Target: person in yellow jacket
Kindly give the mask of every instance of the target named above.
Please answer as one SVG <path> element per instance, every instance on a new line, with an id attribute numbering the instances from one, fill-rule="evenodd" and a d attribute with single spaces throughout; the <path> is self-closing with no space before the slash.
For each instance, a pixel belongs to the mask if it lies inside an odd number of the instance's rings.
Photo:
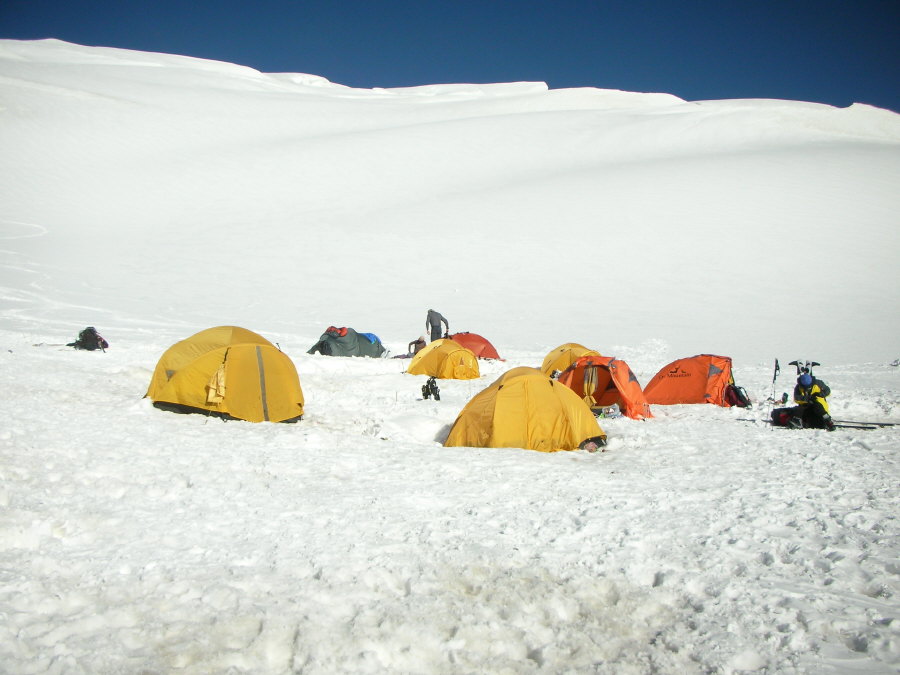
<path id="1" fill-rule="evenodd" d="M 813 428 L 826 429 L 830 431 L 834 431 L 834 423 L 831 418 L 827 399 L 831 392 L 829 386 L 824 382 L 814 377 L 808 372 L 804 372 L 798 377 L 794 392 L 794 400 L 797 405 L 792 421 L 791 426 L 801 426 L 805 428 Z"/>

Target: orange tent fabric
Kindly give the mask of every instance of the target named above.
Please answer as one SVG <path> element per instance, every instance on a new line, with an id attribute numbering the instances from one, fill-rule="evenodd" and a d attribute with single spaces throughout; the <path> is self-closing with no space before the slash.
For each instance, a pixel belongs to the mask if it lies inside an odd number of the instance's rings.
<path id="1" fill-rule="evenodd" d="M 644 390 L 644 394 L 648 402 L 662 405 L 708 403 L 726 407 L 732 407 L 726 398 L 726 391 L 729 384 L 733 384 L 732 361 L 730 357 L 707 354 L 702 354 L 676 360 L 663 367 L 648 383 Z"/>
<path id="2" fill-rule="evenodd" d="M 559 375 L 558 380 L 570 388 L 577 394 L 593 409 L 618 404 L 623 414 L 633 419 L 644 419 L 653 417 L 641 387 L 628 364 L 613 357 L 587 355 L 579 358 Z"/>
<path id="3" fill-rule="evenodd" d="M 466 332 L 451 334 L 449 338 L 465 347 L 474 353 L 478 358 L 502 360 L 494 346 L 488 340 L 482 336 L 474 333 Z"/>

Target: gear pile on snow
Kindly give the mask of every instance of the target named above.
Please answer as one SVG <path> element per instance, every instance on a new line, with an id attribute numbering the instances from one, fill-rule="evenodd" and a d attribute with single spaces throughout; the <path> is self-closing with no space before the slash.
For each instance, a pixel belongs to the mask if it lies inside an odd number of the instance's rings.
<path id="1" fill-rule="evenodd" d="M 74 342 L 68 343 L 66 346 L 74 347 L 76 349 L 94 351 L 99 349 L 103 351 L 110 346 L 108 341 L 101 336 L 94 327 L 90 326 L 80 331 L 78 337 Z"/>

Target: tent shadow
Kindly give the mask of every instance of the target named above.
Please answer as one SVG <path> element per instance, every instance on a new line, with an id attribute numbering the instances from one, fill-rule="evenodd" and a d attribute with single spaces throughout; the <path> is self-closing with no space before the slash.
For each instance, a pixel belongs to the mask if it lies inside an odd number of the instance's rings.
<path id="1" fill-rule="evenodd" d="M 453 425 L 451 424 L 447 424 L 442 427 L 434 436 L 434 441 L 439 443 L 442 445 L 445 443 L 449 435 L 451 429 Z"/>

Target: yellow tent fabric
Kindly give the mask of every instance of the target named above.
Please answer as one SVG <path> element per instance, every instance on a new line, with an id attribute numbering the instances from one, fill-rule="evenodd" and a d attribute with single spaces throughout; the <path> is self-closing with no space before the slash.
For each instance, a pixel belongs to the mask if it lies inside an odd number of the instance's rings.
<path id="1" fill-rule="evenodd" d="M 431 343 L 420 351 L 413 357 L 407 370 L 411 374 L 426 375 L 441 379 L 475 379 L 481 376 L 477 358 L 474 353 L 457 342 L 449 339 L 440 339 Z"/>
<path id="2" fill-rule="evenodd" d="M 541 367 L 541 371 L 549 376 L 555 371 L 563 371 L 571 365 L 580 357 L 590 355 L 601 356 L 597 351 L 589 349 L 578 343 L 565 343 L 550 351 L 546 356 Z"/>
<path id="3" fill-rule="evenodd" d="M 445 447 L 515 447 L 547 452 L 574 450 L 586 439 L 606 436 L 588 406 L 569 388 L 552 380 L 536 368 L 519 367 L 508 371 L 484 390 L 471 399 L 459 414 L 444 444 Z"/>
<path id="4" fill-rule="evenodd" d="M 161 356 L 154 372 L 146 395 L 156 403 L 199 411 L 207 411 L 253 422 L 269 421 L 276 422 L 297 420 L 303 413 L 304 399 L 296 369 L 291 359 L 263 337 L 249 330 L 232 326 L 221 326 L 202 331 L 173 345 Z"/>
<path id="5" fill-rule="evenodd" d="M 592 408 L 596 406 L 597 401 L 594 395 L 598 385 L 598 376 L 596 368 L 586 368 L 584 371 L 584 394 L 582 398 L 588 406 Z"/>
<path id="6" fill-rule="evenodd" d="M 225 391 L 225 368 L 223 363 L 215 372 L 207 385 L 207 403 L 212 404 L 218 404 L 224 401 Z"/>

